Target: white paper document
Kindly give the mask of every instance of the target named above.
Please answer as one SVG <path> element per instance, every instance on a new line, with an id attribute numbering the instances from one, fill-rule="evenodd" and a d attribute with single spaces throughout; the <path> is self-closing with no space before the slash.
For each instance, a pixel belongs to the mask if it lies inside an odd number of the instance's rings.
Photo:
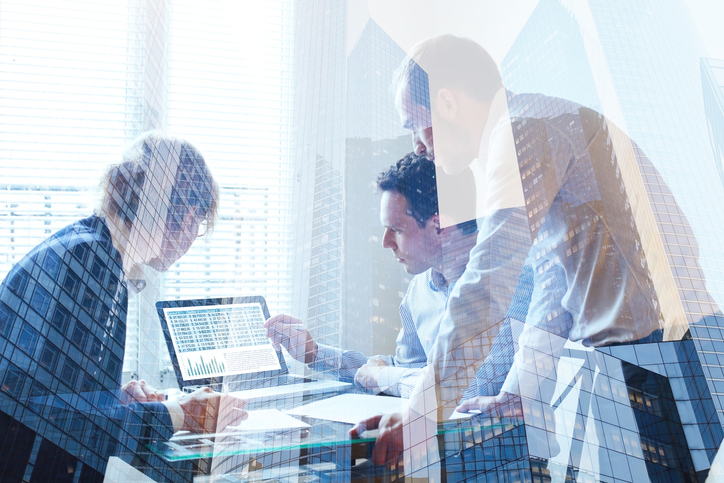
<path id="1" fill-rule="evenodd" d="M 456 410 L 450 415 L 449 420 L 464 419 L 470 418 L 473 416 L 480 414 L 480 410 L 470 410 L 470 412 L 466 413 L 461 413 Z"/>
<path id="2" fill-rule="evenodd" d="M 395 397 L 375 396 L 360 394 L 345 394 L 312 403 L 288 410 L 287 414 L 348 423 L 353 424 L 376 415 L 397 412 L 401 412 L 407 404 L 407 400 Z"/>
<path id="3" fill-rule="evenodd" d="M 353 384 L 336 381 L 316 381 L 314 382 L 292 384 L 263 388 L 259 388 L 241 391 L 233 391 L 231 394 L 235 397 L 243 399 L 247 401 L 260 398 L 274 398 L 272 397 L 309 392 L 319 392 L 334 391 L 350 387 Z"/>
<path id="4" fill-rule="evenodd" d="M 267 410 L 256 410 L 248 411 L 248 418 L 237 425 L 231 426 L 227 426 L 224 431 L 226 433 L 233 431 L 273 431 L 278 430 L 310 427 L 310 425 L 304 422 L 294 418 L 276 409 L 269 409 Z"/>
<path id="5" fill-rule="evenodd" d="M 154 483 L 154 480 L 148 477 L 119 458 L 112 455 L 109 459 L 103 483 Z"/>

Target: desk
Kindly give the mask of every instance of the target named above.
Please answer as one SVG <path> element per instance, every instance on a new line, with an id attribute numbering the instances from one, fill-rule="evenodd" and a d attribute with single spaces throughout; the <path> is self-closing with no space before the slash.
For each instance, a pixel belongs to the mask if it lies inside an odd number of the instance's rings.
<path id="1" fill-rule="evenodd" d="M 237 478 L 242 481 L 253 473 L 256 478 L 283 481 L 294 481 L 294 477 L 304 476 L 303 481 L 351 481 L 351 467 L 359 459 L 367 457 L 370 443 L 374 442 L 374 438 L 352 440 L 348 434 L 350 424 L 304 418 L 299 418 L 309 424 L 309 428 L 268 432 L 231 432 L 212 435 L 197 435 L 178 438 L 162 445 L 159 452 L 168 461 L 181 461 L 189 459 L 208 459 L 207 465 L 210 476 L 226 475 L 226 481 L 236 481 L 228 477 Z M 194 481 L 205 481 L 198 478 Z"/>
<path id="2" fill-rule="evenodd" d="M 258 431 L 238 431 L 207 435 L 193 435 L 179 436 L 153 450 L 169 461 L 205 460 L 208 476 L 198 476 L 194 481 L 199 483 L 217 481 L 231 482 L 240 481 L 313 481 L 326 482 L 349 481 L 402 481 L 402 475 L 385 470 L 374 472 L 374 476 L 360 478 L 360 474 L 352 470 L 353 466 L 368 458 L 375 440 L 374 437 L 352 440 L 348 434 L 351 424 L 299 416 L 300 421 L 310 424 L 308 428 L 268 432 Z M 443 471 L 448 482 L 459 481 L 498 468 L 524 464 L 525 452 L 523 418 L 502 418 L 483 413 L 472 418 L 442 422 L 438 428 Z"/>
<path id="3" fill-rule="evenodd" d="M 214 481 L 216 476 L 225 474 L 225 481 L 245 481 L 253 473 L 255 478 L 268 479 L 275 481 L 351 481 L 351 467 L 359 460 L 369 456 L 374 438 L 352 440 L 348 434 L 351 424 L 303 416 L 294 416 L 309 427 L 268 431 L 229 431 L 212 435 L 197 435 L 183 434 L 177 435 L 170 441 L 157 444 L 153 451 L 169 462 L 194 460 L 197 467 L 206 471 L 209 476 L 208 481 Z M 321 394 L 301 391 L 273 398 L 257 398 L 248 403 L 248 410 L 275 409 L 283 411 L 326 399 L 350 390 Z M 193 481 L 205 481 L 198 477 Z"/>

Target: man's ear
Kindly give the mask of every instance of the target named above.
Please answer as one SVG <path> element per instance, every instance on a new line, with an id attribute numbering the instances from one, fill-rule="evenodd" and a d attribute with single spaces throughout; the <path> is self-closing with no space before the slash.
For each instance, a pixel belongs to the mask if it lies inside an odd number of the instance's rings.
<path id="1" fill-rule="evenodd" d="M 436 111 L 444 120 L 451 121 L 457 117 L 459 105 L 457 97 L 454 92 L 446 88 L 442 88 L 438 90 L 435 106 Z"/>

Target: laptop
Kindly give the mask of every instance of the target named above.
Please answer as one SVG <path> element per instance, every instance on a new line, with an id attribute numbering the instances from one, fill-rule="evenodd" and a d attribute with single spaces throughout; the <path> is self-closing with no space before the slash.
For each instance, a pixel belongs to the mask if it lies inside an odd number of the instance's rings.
<path id="1" fill-rule="evenodd" d="M 209 386 L 219 391 L 223 384 L 233 391 L 282 385 L 302 378 L 290 376 L 282 352 L 276 349 L 267 337 L 263 324 L 270 315 L 264 298 L 259 296 L 163 301 L 155 303 L 179 386 L 183 390 L 191 390 L 203 386 Z"/>
<path id="2" fill-rule="evenodd" d="M 289 374 L 282 350 L 276 350 L 267 336 L 263 324 L 270 317 L 265 299 L 261 296 L 244 296 L 186 300 L 162 301 L 155 303 L 179 387 L 188 392 L 207 385 L 218 391 L 225 389 L 236 392 L 245 391 L 244 397 L 281 397 L 294 390 L 284 390 L 277 386 L 304 383 L 298 390 L 328 393 L 346 388 L 352 385 L 336 381 L 317 381 Z M 269 391 L 263 388 L 276 388 Z"/>

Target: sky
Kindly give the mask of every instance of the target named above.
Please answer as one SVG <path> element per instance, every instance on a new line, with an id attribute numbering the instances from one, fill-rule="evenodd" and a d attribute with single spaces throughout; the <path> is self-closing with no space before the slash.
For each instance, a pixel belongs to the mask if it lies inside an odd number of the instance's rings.
<path id="1" fill-rule="evenodd" d="M 450 33 L 472 38 L 485 47 L 497 61 L 501 61 L 516 38 L 539 0 L 399 0 L 392 2 L 388 0 L 348 0 L 348 49 L 352 48 L 355 40 L 370 17 L 374 19 L 405 51 L 421 40 L 435 34 Z M 683 0 L 688 7 L 708 57 L 724 59 L 724 0 Z"/>
<path id="2" fill-rule="evenodd" d="M 724 1 L 720 0 L 690 0 L 685 2 L 689 8 L 693 19 L 698 29 L 699 34 L 709 57 L 724 60 Z"/>

